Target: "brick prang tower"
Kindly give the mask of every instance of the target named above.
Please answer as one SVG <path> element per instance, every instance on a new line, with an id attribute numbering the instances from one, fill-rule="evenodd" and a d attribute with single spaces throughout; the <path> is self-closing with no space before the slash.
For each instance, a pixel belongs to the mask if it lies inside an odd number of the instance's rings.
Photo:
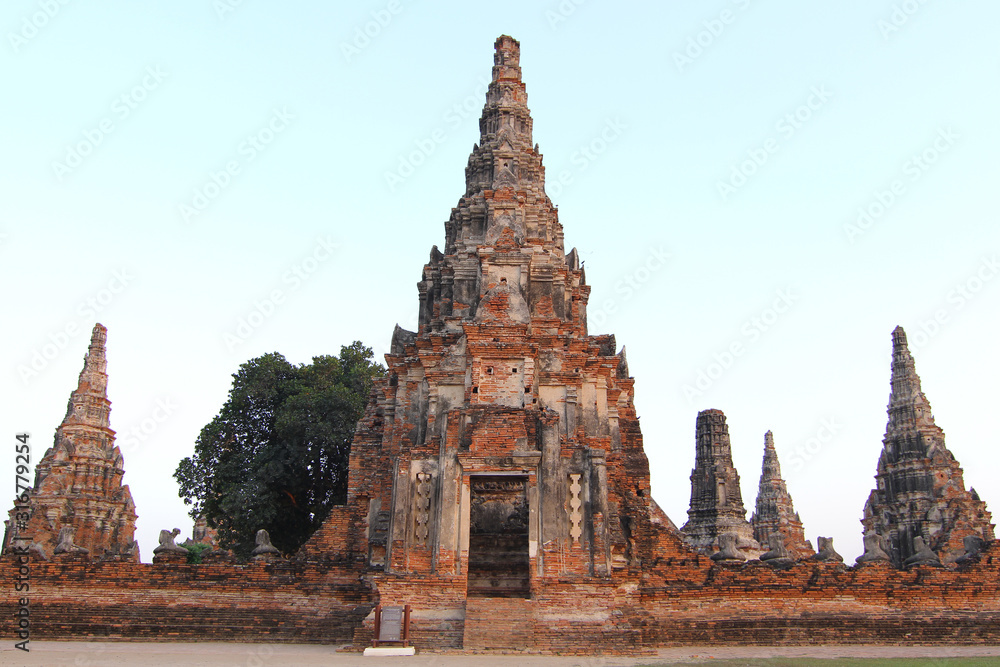
<path id="1" fill-rule="evenodd" d="M 303 549 L 305 554 L 357 553 L 371 571 L 383 604 L 408 602 L 437 609 L 435 619 L 446 619 L 437 645 L 462 645 L 462 638 L 447 639 L 448 629 L 473 624 L 473 598 L 537 600 L 552 585 L 568 586 L 635 579 L 650 556 L 650 514 L 660 515 L 649 494 L 649 472 L 633 400 L 634 382 L 613 335 L 588 336 L 586 308 L 590 291 L 576 251 L 565 252 L 558 212 L 545 192 L 543 158 L 532 138 L 533 128 L 519 62 L 519 43 L 507 35 L 496 39 L 492 78 L 479 124 L 480 136 L 467 162 L 465 192 L 445 224 L 444 250 L 433 247 L 419 283 L 419 328 L 415 333 L 396 327 L 387 359 L 388 377 L 377 386 L 353 440 L 347 506 L 333 515 Z M 433 601 L 413 591 L 414 582 L 435 593 Z M 498 614 L 494 601 L 488 619 Z M 590 595 L 596 605 L 609 603 Z"/>
<path id="2" fill-rule="evenodd" d="M 763 546 L 767 546 L 770 534 L 777 533 L 783 535 L 785 546 L 794 558 L 806 558 L 816 552 L 805 538 L 803 525 L 798 514 L 794 509 L 793 503 L 781 473 L 777 452 L 771 430 L 766 432 L 762 468 L 754 512 L 750 522 L 753 529 L 754 539 Z"/>
<path id="3" fill-rule="evenodd" d="M 754 538 L 752 528 L 747 520 L 740 487 L 739 477 L 732 460 L 730 441 L 725 415 L 721 410 L 709 409 L 698 413 L 696 424 L 696 461 L 690 477 L 692 487 L 688 521 L 681 529 L 681 533 L 692 548 L 702 553 L 710 554 L 718 550 L 718 536 L 725 533 L 736 533 L 738 547 L 752 557 L 761 554 L 761 548 Z"/>
<path id="4" fill-rule="evenodd" d="M 965 489 L 961 466 L 945 445 L 944 431 L 935 424 L 930 404 L 922 390 L 904 330 L 897 326 L 892 333 L 891 391 L 887 409 L 888 421 L 875 477 L 876 484 L 865 505 L 863 523 L 865 533 L 873 530 L 882 537 L 893 563 L 898 567 L 915 552 L 913 541 L 917 536 L 944 561 L 958 557 L 965 552 L 964 541 L 965 536 L 979 537 L 988 542 L 995 539 L 990 513 L 974 491 Z"/>
<path id="5" fill-rule="evenodd" d="M 65 417 L 56 431 L 53 447 L 49 448 L 37 465 L 30 504 L 31 517 L 27 525 L 17 532 L 22 536 L 29 536 L 47 557 L 53 557 L 62 527 L 73 527 L 73 544 L 88 550 L 91 558 L 122 558 L 139 562 L 139 552 L 134 540 L 136 511 L 128 486 L 121 483 L 124 471 L 121 451 L 115 444 L 115 433 L 109 426 L 110 402 L 107 397 L 106 346 L 107 328 L 96 323 L 76 389 L 71 393 Z M 9 547 L 16 508 L 7 524 L 4 548 Z"/>

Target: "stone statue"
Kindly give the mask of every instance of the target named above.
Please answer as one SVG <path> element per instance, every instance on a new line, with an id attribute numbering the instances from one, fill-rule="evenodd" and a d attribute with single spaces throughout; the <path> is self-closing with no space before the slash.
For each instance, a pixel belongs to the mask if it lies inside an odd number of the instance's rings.
<path id="1" fill-rule="evenodd" d="M 759 557 L 760 561 L 767 563 L 768 565 L 777 566 L 791 565 L 794 561 L 792 558 L 785 545 L 785 538 L 783 534 L 777 531 L 772 533 L 768 536 L 768 543 L 770 550 L 766 552 Z"/>
<path id="2" fill-rule="evenodd" d="M 139 552 L 138 550 L 139 548 L 138 541 L 133 540 L 126 548 L 123 554 L 124 556 L 131 557 L 137 556 Z"/>
<path id="3" fill-rule="evenodd" d="M 830 562 L 842 562 L 843 558 L 834 548 L 832 537 L 823 537 L 821 536 L 816 539 L 820 550 L 815 555 L 810 557 L 810 560 Z"/>
<path id="4" fill-rule="evenodd" d="M 965 551 L 952 560 L 952 562 L 959 564 L 975 560 L 978 555 L 984 550 L 986 545 L 984 540 L 979 535 L 967 535 L 963 540 Z"/>
<path id="5" fill-rule="evenodd" d="M 904 568 L 916 565 L 922 565 L 941 566 L 940 560 L 936 553 L 927 547 L 922 536 L 915 536 L 913 540 L 914 554 L 903 561 Z"/>
<path id="6" fill-rule="evenodd" d="M 264 528 L 257 531 L 255 540 L 256 546 L 252 553 L 252 557 L 261 557 L 280 556 L 280 551 L 271 544 L 270 538 L 268 533 Z"/>
<path id="7" fill-rule="evenodd" d="M 74 537 L 74 528 L 71 526 L 63 526 L 60 531 L 58 538 L 58 543 L 54 550 L 55 554 L 69 553 L 72 554 L 85 554 L 90 553 L 88 549 L 78 546 L 73 543 Z"/>
<path id="8" fill-rule="evenodd" d="M 876 562 L 889 562 L 891 559 L 887 552 L 883 549 L 881 536 L 873 530 L 870 530 L 864 534 L 864 546 L 865 550 L 864 554 L 856 559 L 856 564 Z"/>
<path id="9" fill-rule="evenodd" d="M 184 547 L 178 546 L 175 542 L 175 538 L 181 532 L 177 527 L 173 531 L 161 530 L 159 534 L 159 545 L 153 551 L 153 555 L 166 554 L 182 554 L 186 556 L 189 552 Z"/>
<path id="10" fill-rule="evenodd" d="M 711 555 L 710 559 L 714 561 L 727 561 L 731 562 L 736 561 L 745 561 L 746 557 L 737 547 L 738 534 L 734 533 L 723 533 L 718 536 L 719 547 L 719 551 Z"/>

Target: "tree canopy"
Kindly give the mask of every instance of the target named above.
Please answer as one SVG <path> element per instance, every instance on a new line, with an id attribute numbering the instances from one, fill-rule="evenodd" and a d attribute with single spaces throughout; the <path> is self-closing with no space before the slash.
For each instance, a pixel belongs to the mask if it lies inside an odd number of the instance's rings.
<path id="1" fill-rule="evenodd" d="M 191 517 L 204 516 L 218 531 L 220 544 L 244 560 L 251 554 L 257 529 L 268 529 L 273 545 L 286 554 L 296 551 L 327 517 L 332 505 L 345 502 L 350 443 L 375 378 L 385 374 L 382 365 L 372 362 L 372 350 L 359 342 L 341 348 L 340 357 L 318 356 L 310 364 L 292 365 L 279 353 L 269 353 L 244 363 L 235 374 L 226 404 L 197 437 L 194 455 L 182 460 L 174 473 L 184 502 L 192 506 Z"/>

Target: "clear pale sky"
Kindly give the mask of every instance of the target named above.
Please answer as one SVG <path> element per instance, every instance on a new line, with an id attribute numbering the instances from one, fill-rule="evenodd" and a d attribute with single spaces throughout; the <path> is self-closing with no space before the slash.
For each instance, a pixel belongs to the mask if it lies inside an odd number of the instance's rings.
<path id="1" fill-rule="evenodd" d="M 983 0 L 955 3 L 848 0 L 833 4 L 746 0 L 701 3 L 613 3 L 596 0 L 489 3 L 383 1 L 350 3 L 183 0 L 145 3 L 8 0 L 1 11 L 0 275 L 5 286 L 0 425 L 2 494 L 13 498 L 14 434 L 29 431 L 36 461 L 52 443 L 96 321 L 107 325 L 111 417 L 136 505 L 141 556 L 149 561 L 160 528 L 192 529 L 171 474 L 225 400 L 233 372 L 249 358 L 276 350 L 297 364 L 360 339 L 384 355 L 395 323 L 414 329 L 420 271 L 460 195 L 498 35 L 520 39 L 523 71 L 552 199 L 559 207 L 568 249 L 578 247 L 592 287 L 590 333 L 614 333 L 627 350 L 656 499 L 679 527 L 687 518 L 696 413 L 710 407 L 726 412 L 748 517 L 755 501 L 765 431 L 772 429 L 785 478 L 810 539 L 830 535 L 849 563 L 862 552 L 860 518 L 873 478 L 886 422 L 892 328 L 907 329 L 926 394 L 966 477 L 994 512 L 1000 511 L 996 426 L 1000 276 L 997 214 L 1000 4 Z"/>

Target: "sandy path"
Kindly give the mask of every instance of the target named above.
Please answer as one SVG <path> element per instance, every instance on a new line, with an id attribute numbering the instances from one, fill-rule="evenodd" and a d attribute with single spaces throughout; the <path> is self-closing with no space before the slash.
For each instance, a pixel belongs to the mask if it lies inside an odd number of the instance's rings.
<path id="1" fill-rule="evenodd" d="M 244 667 L 296 667 L 361 665 L 375 667 L 390 665 L 457 667 L 467 665 L 486 667 L 494 665 L 514 667 L 625 667 L 730 658 L 802 657 L 832 658 L 837 657 L 882 657 L 887 658 L 1000 656 L 1000 646 L 943 647 L 853 646 L 775 647 L 691 647 L 660 649 L 655 656 L 640 658 L 605 657 L 570 657 L 523 655 L 424 654 L 405 658 L 365 658 L 359 654 L 338 652 L 334 646 L 273 644 L 200 643 L 78 642 L 31 642 L 29 654 L 15 649 L 12 642 L 6 641 L 0 646 L 0 666 L 83 667 L 123 666 Z"/>

